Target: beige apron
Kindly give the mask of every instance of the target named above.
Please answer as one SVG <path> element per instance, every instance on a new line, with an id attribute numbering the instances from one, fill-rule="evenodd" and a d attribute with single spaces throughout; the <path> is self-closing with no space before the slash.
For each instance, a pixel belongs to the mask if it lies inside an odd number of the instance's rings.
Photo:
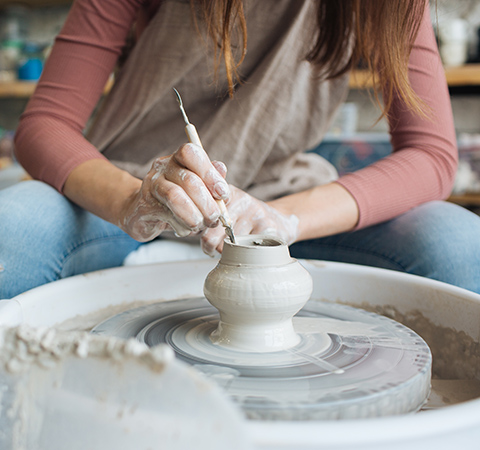
<path id="1" fill-rule="evenodd" d="M 227 181 L 264 201 L 337 179 L 337 173 L 331 164 L 317 155 L 302 153 L 320 143 L 337 109 L 344 100 L 348 89 L 348 75 L 332 81 L 319 82 L 314 68 L 303 59 L 314 37 L 316 1 L 310 0 L 247 0 L 246 5 L 248 36 L 247 55 L 240 69 L 244 84 L 238 85 L 233 100 L 228 97 L 225 73 L 222 66 L 216 80 L 213 74 L 214 63 L 210 39 L 199 33 L 194 24 L 189 0 L 165 0 L 135 45 L 121 71 L 111 92 L 104 102 L 88 134 L 88 138 L 112 162 L 140 178 L 146 174 L 155 158 L 173 153 L 186 139 L 183 120 L 172 88 L 176 87 L 181 95 L 190 121 L 196 126 L 204 146 L 211 159 L 222 160 L 228 167 Z"/>

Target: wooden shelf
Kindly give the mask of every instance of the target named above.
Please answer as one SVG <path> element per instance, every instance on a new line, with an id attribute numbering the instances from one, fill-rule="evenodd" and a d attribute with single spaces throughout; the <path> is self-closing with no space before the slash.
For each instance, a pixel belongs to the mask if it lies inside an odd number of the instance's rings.
<path id="1" fill-rule="evenodd" d="M 73 0 L 0 0 L 0 9 L 12 5 L 18 5 L 18 4 L 30 7 L 37 7 L 58 6 L 67 5 L 71 4 Z"/>
<path id="2" fill-rule="evenodd" d="M 456 195 L 451 195 L 448 199 L 448 201 L 464 206 L 480 206 L 480 193 L 464 193 L 466 194 Z"/>
<path id="3" fill-rule="evenodd" d="M 446 75 L 449 86 L 480 86 L 480 64 L 469 64 L 464 66 L 453 68 L 449 68 L 445 70 Z M 13 82 L 0 82 L 0 98 L 28 98 L 34 93 L 36 82 L 20 81 Z M 351 89 L 361 89 L 370 88 L 369 76 L 366 71 L 354 71 L 351 76 L 350 85 Z M 111 86 L 111 82 L 106 86 L 106 92 Z"/>
<path id="4" fill-rule="evenodd" d="M 356 70 L 351 72 L 350 78 L 349 85 L 351 89 L 365 89 L 372 88 L 372 84 L 369 72 L 365 70 Z"/>
<path id="5" fill-rule="evenodd" d="M 468 64 L 463 66 L 453 68 L 449 68 L 445 69 L 447 80 L 449 86 L 476 86 L 480 85 L 480 64 Z"/>
<path id="6" fill-rule="evenodd" d="M 445 73 L 448 85 L 451 87 L 456 86 L 480 86 L 480 64 L 467 64 L 463 66 L 445 69 Z M 350 87 L 353 89 L 363 89 L 372 87 L 370 76 L 366 71 L 359 70 L 360 71 L 353 71 L 350 79 Z"/>
<path id="7" fill-rule="evenodd" d="M 4 82 L 0 83 L 0 98 L 27 98 L 31 96 L 35 90 L 36 84 L 35 82 L 17 81 L 19 82 Z"/>
<path id="8" fill-rule="evenodd" d="M 36 82 L 26 81 L 17 81 L 13 82 L 0 82 L 0 98 L 29 98 L 33 94 L 36 87 Z M 113 83 L 113 79 L 110 79 L 105 87 L 105 94 L 110 90 Z"/>

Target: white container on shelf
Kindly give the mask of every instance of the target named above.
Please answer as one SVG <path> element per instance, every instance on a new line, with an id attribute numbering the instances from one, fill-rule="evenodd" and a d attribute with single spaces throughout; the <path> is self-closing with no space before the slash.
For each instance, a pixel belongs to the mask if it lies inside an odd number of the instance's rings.
<path id="1" fill-rule="evenodd" d="M 447 67 L 454 67 L 463 65 L 468 60 L 468 48 L 469 44 L 468 33 L 469 29 L 468 22 L 459 18 L 453 18 L 451 19 L 441 21 L 438 26 L 438 31 L 440 43 L 440 53 L 443 63 Z"/>

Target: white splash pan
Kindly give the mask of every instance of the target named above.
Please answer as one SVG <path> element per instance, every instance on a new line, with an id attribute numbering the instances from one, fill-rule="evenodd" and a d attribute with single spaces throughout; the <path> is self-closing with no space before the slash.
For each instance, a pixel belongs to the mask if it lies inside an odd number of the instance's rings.
<path id="1" fill-rule="evenodd" d="M 480 441 L 480 398 L 455 405 L 410 415 L 350 421 L 306 422 L 247 422 L 247 429 L 255 449 L 336 450 L 448 450 L 452 448 L 477 449 Z M 215 259 L 117 268 L 74 277 L 49 284 L 20 295 L 13 299 L 0 302 L 0 325 L 13 326 L 23 322 L 32 326 L 52 326 L 78 315 L 87 314 L 108 306 L 139 300 L 166 300 L 202 296 L 204 279 L 215 264 Z M 315 261 L 301 261 L 312 275 L 314 282 L 313 298 L 362 306 L 379 307 L 394 306 L 400 314 L 420 313 L 435 325 L 463 333 L 477 344 L 480 340 L 480 295 L 439 282 L 391 271 L 346 264 Z M 479 369 L 474 368 L 478 377 Z M 462 360 L 463 354 L 456 357 Z"/>

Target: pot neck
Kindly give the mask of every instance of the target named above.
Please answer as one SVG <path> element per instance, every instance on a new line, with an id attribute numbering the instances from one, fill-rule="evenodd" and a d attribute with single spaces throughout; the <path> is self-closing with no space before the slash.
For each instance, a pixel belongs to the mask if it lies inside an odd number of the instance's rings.
<path id="1" fill-rule="evenodd" d="M 245 236 L 237 236 L 235 245 L 226 239 L 223 250 L 221 259 L 221 263 L 227 265 L 241 265 L 272 266 L 280 266 L 290 263 L 292 259 L 290 255 L 288 247 L 285 242 L 274 236 L 262 235 L 249 235 Z"/>

